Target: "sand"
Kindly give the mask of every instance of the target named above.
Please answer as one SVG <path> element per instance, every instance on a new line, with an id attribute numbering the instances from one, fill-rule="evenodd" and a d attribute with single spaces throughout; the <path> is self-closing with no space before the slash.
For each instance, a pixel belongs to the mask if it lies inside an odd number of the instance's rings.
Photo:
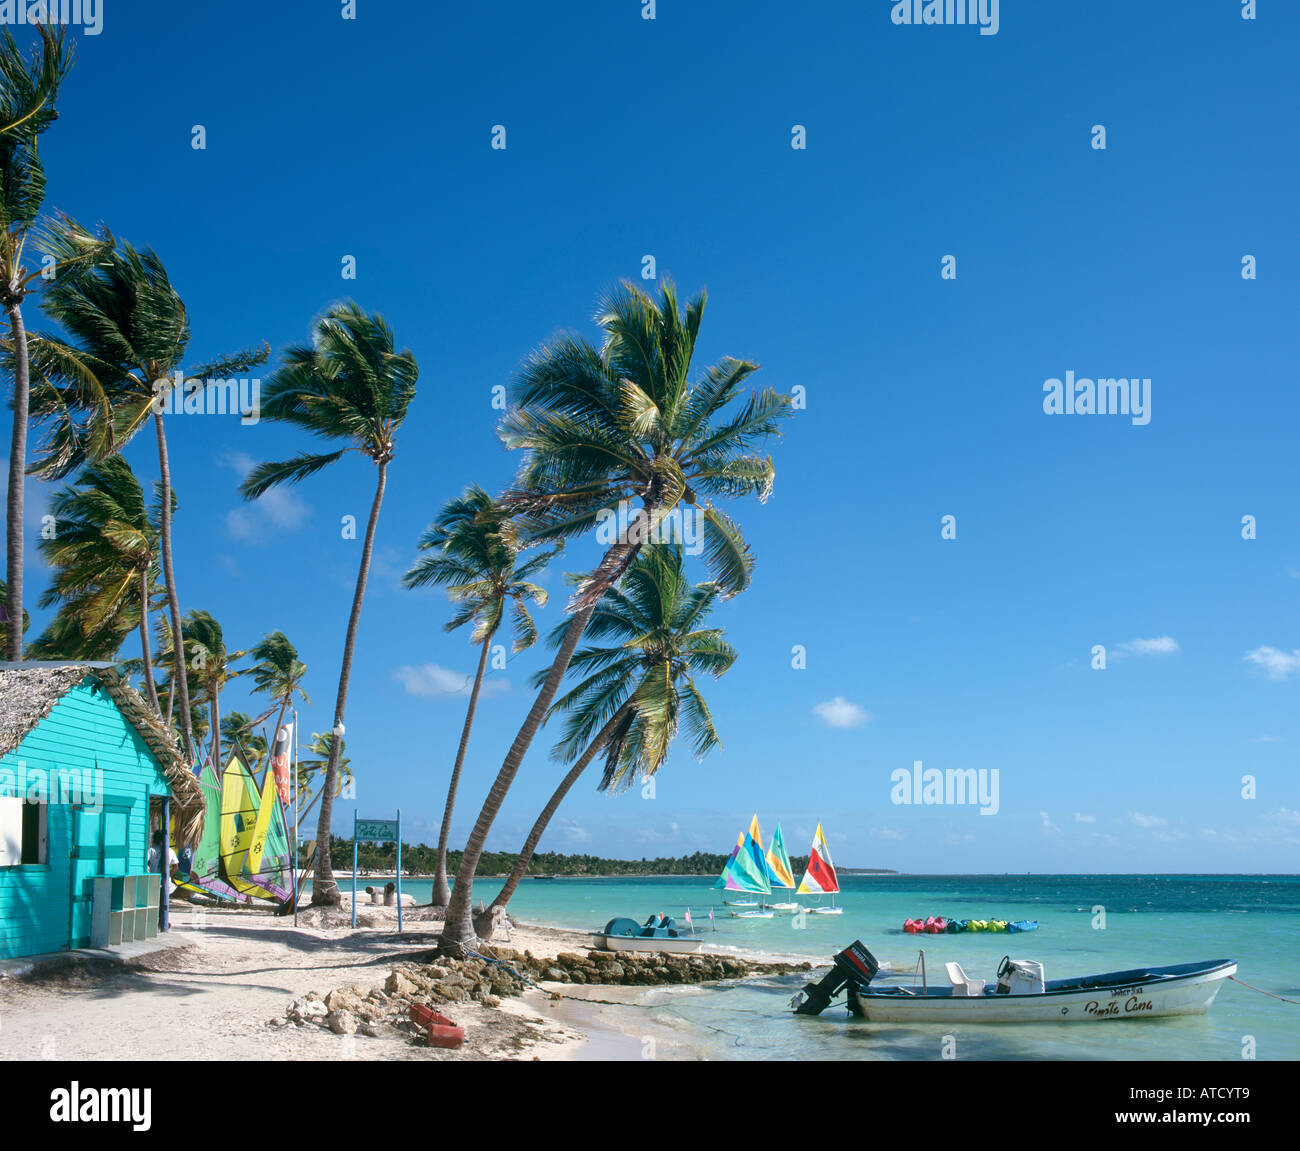
<path id="1" fill-rule="evenodd" d="M 339 986 L 381 987 L 394 963 L 422 959 L 435 948 L 437 924 L 429 922 L 427 910 L 405 911 L 406 931 L 396 934 L 395 908 L 358 907 L 358 930 L 348 927 L 348 912 L 306 911 L 296 929 L 290 921 L 251 909 L 200 909 L 175 905 L 166 947 L 123 966 L 72 957 L 37 967 L 34 977 L 0 979 L 0 1059 L 114 1060 L 307 1059 L 380 1059 L 385 1060 L 633 1058 L 641 1050 L 593 1022 L 588 1033 L 577 1025 L 577 1016 L 561 1017 L 544 991 L 531 990 L 492 1009 L 472 1002 L 447 1011 L 466 1031 L 466 1044 L 459 1052 L 430 1049 L 387 1027 L 381 1037 L 339 1036 L 318 1026 L 271 1026 L 270 1019 L 282 1020 L 291 1001 L 313 990 L 322 995 Z M 514 928 L 510 945 L 542 956 L 589 947 L 590 936 L 548 928 Z"/>

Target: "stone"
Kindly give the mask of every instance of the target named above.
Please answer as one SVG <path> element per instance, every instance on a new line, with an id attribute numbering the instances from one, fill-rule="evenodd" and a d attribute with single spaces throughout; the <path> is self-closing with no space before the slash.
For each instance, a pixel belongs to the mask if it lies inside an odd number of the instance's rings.
<path id="1" fill-rule="evenodd" d="M 419 989 L 402 972 L 394 971 L 388 976 L 383 989 L 391 995 L 408 998 L 417 993 Z"/>
<path id="2" fill-rule="evenodd" d="M 339 1035 L 354 1035 L 358 1029 L 358 1023 L 356 1019 L 350 1012 L 343 1010 L 335 1010 L 328 1013 L 327 1022 L 330 1030 Z"/>
<path id="3" fill-rule="evenodd" d="M 362 1022 L 358 1029 L 358 1033 L 367 1037 L 378 1038 L 382 1035 L 379 1022 Z"/>
<path id="4" fill-rule="evenodd" d="M 500 1006 L 500 1000 L 497 996 L 490 994 L 485 994 L 482 998 L 482 1002 L 485 1007 L 495 1008 Z"/>

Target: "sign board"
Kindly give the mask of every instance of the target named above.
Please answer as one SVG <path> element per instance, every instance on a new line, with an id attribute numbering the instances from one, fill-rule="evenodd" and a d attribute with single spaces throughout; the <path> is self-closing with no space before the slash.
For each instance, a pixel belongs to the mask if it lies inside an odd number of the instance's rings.
<path id="1" fill-rule="evenodd" d="M 352 928 L 357 926 L 357 879 L 359 856 L 358 848 L 361 841 L 390 841 L 396 843 L 396 897 L 398 932 L 403 931 L 401 836 L 401 813 L 399 808 L 395 820 L 361 820 L 354 809 L 352 888 Z"/>
<path id="2" fill-rule="evenodd" d="M 394 820 L 357 820 L 355 827 L 355 839 L 367 841 L 396 841 L 398 834 L 398 822 Z"/>

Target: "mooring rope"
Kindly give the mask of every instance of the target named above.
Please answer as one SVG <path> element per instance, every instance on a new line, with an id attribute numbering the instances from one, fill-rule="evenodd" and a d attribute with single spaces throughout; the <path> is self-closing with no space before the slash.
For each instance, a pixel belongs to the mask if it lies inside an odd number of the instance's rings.
<path id="1" fill-rule="evenodd" d="M 1283 996 L 1268 992 L 1248 984 L 1234 976 L 1228 976 L 1229 979 L 1251 990 L 1293 1005 L 1300 1005 L 1300 1001 L 1287 998 Z"/>

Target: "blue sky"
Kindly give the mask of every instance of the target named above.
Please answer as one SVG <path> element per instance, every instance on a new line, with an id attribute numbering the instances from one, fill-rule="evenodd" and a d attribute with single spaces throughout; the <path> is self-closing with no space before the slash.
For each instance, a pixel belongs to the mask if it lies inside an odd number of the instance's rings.
<path id="1" fill-rule="evenodd" d="M 725 747 L 700 764 L 681 748 L 661 773 L 653 799 L 575 791 L 542 847 L 628 857 L 727 849 L 754 809 L 800 853 L 821 819 L 839 864 L 917 871 L 1291 871 L 1300 845 L 1300 539 L 1295 478 L 1297 308 L 1295 208 L 1298 8 L 1273 3 L 1245 22 L 1236 3 L 1001 4 L 997 36 L 966 27 L 894 27 L 889 0 L 805 6 L 662 0 L 648 21 L 638 0 L 494 7 L 360 0 L 354 21 L 336 4 L 110 3 L 61 96 L 61 118 L 43 142 L 51 205 L 159 252 L 192 313 L 194 363 L 255 341 L 300 342 L 324 307 L 347 296 L 384 315 L 421 363 L 421 385 L 392 467 L 346 719 L 363 816 L 402 807 L 415 839 L 434 840 L 467 695 L 410 695 L 401 668 L 432 684 L 473 673 L 468 635 L 445 635 L 446 599 L 399 589 L 423 526 L 465 484 L 504 487 L 517 464 L 496 439 L 492 393 L 537 345 L 562 328 L 591 337 L 598 295 L 652 256 L 685 294 L 709 290 L 697 366 L 731 353 L 763 364 L 757 381 L 807 397 L 774 453 L 778 481 L 771 501 L 734 507 L 760 560 L 753 588 L 717 611 L 741 659 L 708 693 Z M 359 545 L 341 538 L 340 517 L 367 513 L 374 468 L 357 458 L 251 506 L 235 492 L 243 469 L 309 446 L 296 432 L 227 418 L 174 416 L 168 427 L 178 495 L 177 574 L 183 608 L 213 611 L 236 648 L 281 628 L 310 664 L 308 729 L 328 728 Z M 493 675 L 471 746 L 452 841 L 462 841 L 530 699 L 525 680 L 545 659 L 530 652 Z M 1066 375 L 1151 379 L 1151 420 L 1043 413 L 1043 383 Z M 927 769 L 999 772 L 999 809 L 891 804 L 891 773 L 920 760 Z M 526 762 L 488 845 L 514 850 L 557 780 L 544 735 Z M 561 619 L 564 571 L 593 562 L 588 542 L 546 577 L 557 598 L 540 622 Z M 157 473 L 151 442 L 127 451 L 142 477 Z M 46 580 L 32 547 L 27 578 L 32 603 Z M 49 493 L 31 484 L 30 535 Z M 237 680 L 222 706 L 254 709 Z M 942 516 L 956 516 L 957 539 L 941 539 Z M 1241 278 L 1244 255 L 1257 257 L 1258 279 Z M 956 256 L 957 279 L 940 278 L 943 256 Z"/>

